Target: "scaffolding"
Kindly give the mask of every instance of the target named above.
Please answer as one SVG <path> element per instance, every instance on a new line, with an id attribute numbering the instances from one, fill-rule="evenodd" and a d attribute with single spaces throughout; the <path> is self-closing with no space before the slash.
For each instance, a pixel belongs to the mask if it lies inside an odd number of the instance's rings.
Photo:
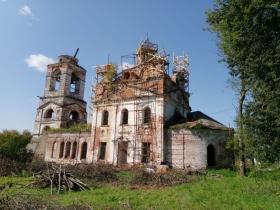
<path id="1" fill-rule="evenodd" d="M 182 81 L 184 84 L 184 89 L 187 91 L 185 92 L 189 92 L 189 60 L 187 56 L 188 55 L 183 54 L 182 56 L 175 56 L 175 54 L 173 54 L 173 75 L 177 75 L 177 76 L 181 77 Z"/>

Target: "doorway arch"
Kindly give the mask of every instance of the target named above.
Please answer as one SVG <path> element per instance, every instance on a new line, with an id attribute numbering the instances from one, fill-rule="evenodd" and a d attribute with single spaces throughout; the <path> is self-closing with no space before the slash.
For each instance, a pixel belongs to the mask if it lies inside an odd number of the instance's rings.
<path id="1" fill-rule="evenodd" d="M 211 144 L 207 146 L 207 165 L 208 167 L 212 167 L 216 166 L 216 154 L 215 147 Z"/>

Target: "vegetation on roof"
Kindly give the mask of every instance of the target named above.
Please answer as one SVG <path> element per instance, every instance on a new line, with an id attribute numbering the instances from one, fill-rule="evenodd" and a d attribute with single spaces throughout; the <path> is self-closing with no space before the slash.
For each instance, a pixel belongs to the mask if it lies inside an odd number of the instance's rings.
<path id="1" fill-rule="evenodd" d="M 170 127 L 173 129 L 205 129 L 222 130 L 226 130 L 230 129 L 221 124 L 216 123 L 215 121 L 211 121 L 203 119 L 202 119 L 200 120 L 199 120 L 188 122 L 177 124 L 176 124 Z"/>
<path id="2" fill-rule="evenodd" d="M 77 124 L 74 124 L 73 126 L 66 128 L 50 128 L 48 131 L 48 133 L 61 133 L 68 132 L 72 133 L 79 132 L 90 132 L 91 130 L 91 124 L 81 123 Z"/>
<path id="3" fill-rule="evenodd" d="M 194 126 L 190 126 L 190 124 L 186 122 L 184 122 L 186 123 L 176 124 L 172 126 L 169 127 L 172 129 L 200 129 L 207 128 L 201 124 L 198 123 Z"/>

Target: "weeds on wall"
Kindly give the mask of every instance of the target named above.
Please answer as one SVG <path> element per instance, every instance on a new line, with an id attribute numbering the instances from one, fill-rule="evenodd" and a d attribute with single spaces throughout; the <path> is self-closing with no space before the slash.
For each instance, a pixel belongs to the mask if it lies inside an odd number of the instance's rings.
<path id="1" fill-rule="evenodd" d="M 90 132 L 91 130 L 91 124 L 81 123 L 77 123 L 79 124 L 76 124 L 68 128 L 50 128 L 48 131 L 48 133 L 67 133 L 84 132 Z"/>

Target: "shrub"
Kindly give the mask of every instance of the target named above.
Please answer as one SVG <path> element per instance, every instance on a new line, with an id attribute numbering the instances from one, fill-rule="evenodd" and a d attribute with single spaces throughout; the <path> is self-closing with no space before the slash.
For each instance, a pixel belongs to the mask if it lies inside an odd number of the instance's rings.
<path id="1" fill-rule="evenodd" d="M 0 176 L 7 176 L 14 175 L 19 173 L 25 168 L 25 164 L 5 157 L 0 157 Z"/>
<path id="2" fill-rule="evenodd" d="M 27 195 L 17 195 L 9 196 L 0 194 L 0 209 L 11 209 L 28 210 L 47 209 L 47 207 L 41 200 L 33 198 L 32 199 Z"/>
<path id="3" fill-rule="evenodd" d="M 26 162 L 31 160 L 32 156 L 26 149 L 27 144 L 29 143 L 32 137 L 31 133 L 28 131 L 24 131 L 21 133 L 15 130 L 5 130 L 1 132 L 0 133 L 0 152 L 1 156 L 7 158 L 21 162 Z"/>

